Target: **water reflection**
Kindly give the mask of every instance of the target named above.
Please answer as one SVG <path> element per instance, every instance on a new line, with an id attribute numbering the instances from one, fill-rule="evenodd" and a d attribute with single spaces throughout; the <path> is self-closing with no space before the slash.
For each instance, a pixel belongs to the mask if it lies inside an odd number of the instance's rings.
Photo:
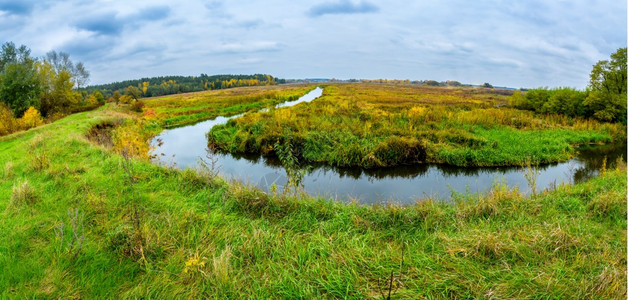
<path id="1" fill-rule="evenodd" d="M 306 192 L 314 196 L 330 197 L 342 201 L 357 199 L 362 203 L 398 202 L 403 203 L 411 203 L 421 198 L 434 197 L 447 200 L 453 192 L 483 192 L 490 188 L 495 181 L 506 181 L 509 186 L 518 187 L 523 193 L 529 193 L 530 189 L 521 169 L 517 167 L 465 168 L 430 164 L 374 169 L 352 168 L 338 168 L 320 164 L 313 164 L 310 172 L 303 180 Z M 626 158 L 626 142 L 618 145 L 592 146 L 581 147 L 576 158 L 567 162 L 538 166 L 539 173 L 536 189 L 540 190 L 562 183 L 580 182 L 597 175 L 605 156 L 607 168 L 613 168 L 618 157 Z M 167 130 L 157 137 L 163 141 L 163 145 L 156 152 L 165 154 L 158 159 L 160 163 L 176 164 L 179 168 L 197 167 L 199 157 L 204 157 L 207 142 L 205 135 L 214 125 L 225 123 L 229 118 L 220 117 L 215 119 L 184 127 Z M 264 157 L 257 155 L 241 155 L 219 154 L 220 173 L 224 177 L 236 179 L 267 190 L 273 183 L 281 188 L 287 181 L 280 163 L 276 157 Z M 322 89 L 315 89 L 305 97 L 289 103 L 285 106 L 311 101 L 322 94 Z"/>

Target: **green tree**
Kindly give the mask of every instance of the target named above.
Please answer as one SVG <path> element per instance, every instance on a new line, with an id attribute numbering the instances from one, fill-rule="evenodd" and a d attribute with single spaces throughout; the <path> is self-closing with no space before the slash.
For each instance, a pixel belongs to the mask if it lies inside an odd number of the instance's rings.
<path id="1" fill-rule="evenodd" d="M 598 119 L 604 121 L 620 121 L 626 124 L 626 113 L 627 71 L 626 67 L 627 61 L 627 48 L 621 48 L 611 55 L 611 61 L 604 60 L 600 61 L 594 65 L 590 75 L 590 92 L 584 103 L 588 107 L 593 111 L 593 116 Z"/>
<path id="2" fill-rule="evenodd" d="M 38 63 L 38 70 L 40 81 L 42 84 L 41 92 L 39 96 L 41 100 L 41 112 L 43 116 L 48 116 L 56 112 L 61 112 L 74 105 L 78 104 L 81 97 L 77 91 L 73 90 L 74 84 L 71 73 L 63 68 L 55 68 L 49 61 Z"/>
<path id="3" fill-rule="evenodd" d="M 35 65 L 36 60 L 30 57 L 30 51 L 27 47 L 23 45 L 18 48 L 11 42 L 3 43 L 0 53 L 0 101 L 5 102 L 13 111 L 18 118 L 31 106 L 38 108 L 40 104 L 38 98 L 41 85 L 39 79 Z"/>
<path id="4" fill-rule="evenodd" d="M 141 96 L 142 92 L 136 87 L 132 86 L 128 86 L 124 91 L 124 95 L 128 96 L 135 100 L 138 100 Z"/>
<path id="5" fill-rule="evenodd" d="M 115 90 L 117 91 L 114 91 L 112 97 L 114 100 L 116 104 L 118 104 L 121 96 L 119 92 L 119 91 Z"/>
<path id="6" fill-rule="evenodd" d="M 97 90 L 90 95 L 93 95 L 99 104 L 103 104 L 105 103 L 105 99 L 101 91 Z"/>

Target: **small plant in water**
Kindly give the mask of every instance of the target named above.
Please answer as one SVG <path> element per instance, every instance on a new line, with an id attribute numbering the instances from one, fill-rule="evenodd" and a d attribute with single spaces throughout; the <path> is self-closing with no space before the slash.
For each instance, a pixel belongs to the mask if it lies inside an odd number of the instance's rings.
<path id="1" fill-rule="evenodd" d="M 537 195 L 536 187 L 537 189 L 537 180 L 540 173 L 536 167 L 532 165 L 531 159 L 529 157 L 526 161 L 525 168 L 523 171 L 524 176 L 531 190 L 533 196 Z"/>
<path id="2" fill-rule="evenodd" d="M 218 164 L 218 156 L 214 150 L 209 147 L 205 149 L 206 153 L 206 158 L 199 157 L 199 162 L 198 173 L 203 179 L 208 186 L 213 186 L 214 181 L 219 172 L 221 165 Z M 208 198 L 207 205 L 207 210 L 209 214 L 210 208 L 210 201 Z"/>
<path id="3" fill-rule="evenodd" d="M 284 188 L 284 192 L 288 193 L 292 192 L 294 196 L 297 196 L 299 192 L 303 192 L 303 185 L 302 181 L 305 176 L 309 172 L 309 168 L 304 168 L 300 167 L 292 142 L 292 138 L 289 132 L 286 136 L 286 140 L 283 144 L 278 141 L 275 143 L 274 148 L 285 170 L 288 181 Z"/>

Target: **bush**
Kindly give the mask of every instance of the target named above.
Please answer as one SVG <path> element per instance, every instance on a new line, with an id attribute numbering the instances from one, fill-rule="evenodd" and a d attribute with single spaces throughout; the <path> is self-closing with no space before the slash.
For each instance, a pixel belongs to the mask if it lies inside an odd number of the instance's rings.
<path id="1" fill-rule="evenodd" d="M 369 167 L 389 166 L 403 164 L 411 164 L 425 161 L 426 157 L 426 151 L 424 146 L 415 138 L 397 137 L 390 137 L 376 146 L 371 155 L 367 156 Z"/>
<path id="2" fill-rule="evenodd" d="M 143 109 L 145 105 L 142 101 L 136 100 L 137 101 L 133 101 L 133 103 L 131 105 L 131 109 L 136 112 L 142 112 Z"/>
<path id="3" fill-rule="evenodd" d="M 20 124 L 22 128 L 27 129 L 33 128 L 39 126 L 43 124 L 43 120 L 38 110 L 31 106 L 25 112 L 22 118 L 19 119 Z"/>
<path id="4" fill-rule="evenodd" d="M 18 130 L 19 126 L 18 121 L 14 117 L 13 113 L 9 107 L 4 103 L 0 101 L 0 136 L 7 135 L 12 133 Z"/>

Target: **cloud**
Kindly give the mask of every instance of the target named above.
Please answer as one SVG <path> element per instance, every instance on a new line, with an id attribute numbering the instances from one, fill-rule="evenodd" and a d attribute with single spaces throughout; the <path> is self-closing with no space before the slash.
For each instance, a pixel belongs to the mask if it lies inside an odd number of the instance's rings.
<path id="1" fill-rule="evenodd" d="M 278 51 L 282 48 L 280 46 L 277 42 L 269 41 L 254 41 L 252 42 L 237 42 L 223 43 L 214 49 L 213 53 L 218 54 L 233 54 L 242 53 L 265 52 L 271 52 Z"/>
<path id="2" fill-rule="evenodd" d="M 136 25 L 139 23 L 159 21 L 167 18 L 170 13 L 170 8 L 166 6 L 155 6 L 151 7 L 145 8 L 134 14 L 124 17 L 112 12 L 92 16 L 88 16 L 76 23 L 76 27 L 102 35 L 119 35 L 126 26 L 132 25 Z"/>
<path id="3" fill-rule="evenodd" d="M 80 29 L 90 31 L 98 34 L 105 35 L 118 35 L 122 30 L 124 26 L 124 23 L 117 19 L 116 13 L 107 13 L 101 15 L 95 16 L 91 16 L 80 21 L 75 25 Z"/>
<path id="4" fill-rule="evenodd" d="M 319 4 L 311 7 L 308 13 L 311 17 L 319 17 L 328 14 L 351 14 L 370 13 L 379 11 L 379 7 L 378 7 L 371 3 L 364 1 L 357 3 L 350 2 L 349 0 L 342 0 L 335 2 L 328 2 Z"/>
<path id="5" fill-rule="evenodd" d="M 33 10 L 36 2 L 28 1 L 23 1 L 5 0 L 0 2 L 0 11 L 6 12 L 10 14 L 19 15 L 29 15 Z"/>
<path id="6" fill-rule="evenodd" d="M 170 11 L 171 9 L 167 6 L 153 6 L 155 7 L 151 7 L 144 9 L 143 9 L 135 16 L 134 17 L 139 20 L 148 21 L 154 21 L 161 20 L 166 18 L 170 15 Z"/>

